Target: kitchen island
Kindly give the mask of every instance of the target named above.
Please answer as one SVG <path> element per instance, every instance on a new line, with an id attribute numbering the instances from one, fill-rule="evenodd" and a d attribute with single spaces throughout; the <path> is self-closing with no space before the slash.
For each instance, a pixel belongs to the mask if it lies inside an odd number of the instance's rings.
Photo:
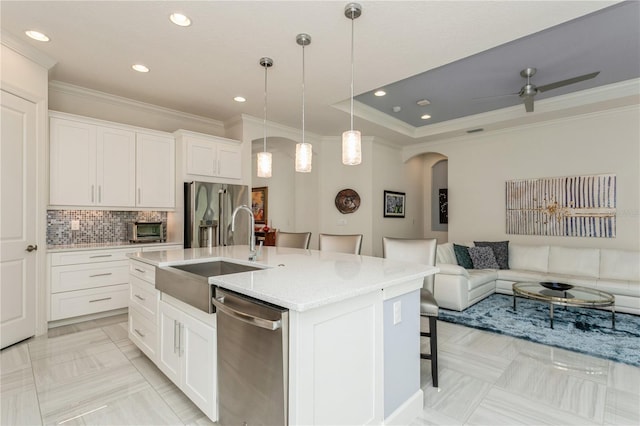
<path id="1" fill-rule="evenodd" d="M 132 262 L 162 268 L 221 260 L 262 268 L 254 271 L 209 277 L 208 281 L 213 286 L 266 302 L 288 310 L 287 370 L 285 376 L 287 397 L 285 402 L 288 424 L 408 424 L 422 412 L 423 396 L 420 387 L 419 328 L 419 293 L 424 277 L 436 273 L 437 268 L 371 257 L 309 250 L 272 247 L 263 247 L 256 261 L 249 261 L 249 246 L 220 247 L 131 254 Z M 173 297 L 160 294 L 160 299 Z"/>

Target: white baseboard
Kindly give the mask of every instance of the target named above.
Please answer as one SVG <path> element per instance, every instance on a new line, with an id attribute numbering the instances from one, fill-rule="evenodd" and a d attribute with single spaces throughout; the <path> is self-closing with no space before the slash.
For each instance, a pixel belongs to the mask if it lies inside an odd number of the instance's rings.
<path id="1" fill-rule="evenodd" d="M 385 418 L 383 425 L 407 425 L 413 422 L 423 411 L 424 401 L 424 397 L 422 389 L 420 389 L 399 407 L 395 411 Z"/>

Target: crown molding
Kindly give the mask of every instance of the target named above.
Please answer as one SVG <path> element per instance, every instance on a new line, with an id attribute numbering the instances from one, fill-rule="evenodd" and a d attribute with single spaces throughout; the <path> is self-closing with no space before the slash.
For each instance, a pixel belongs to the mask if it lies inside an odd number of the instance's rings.
<path id="1" fill-rule="evenodd" d="M 267 121 L 267 137 L 281 137 L 290 139 L 296 141 L 301 139 L 301 131 L 300 129 L 284 125 L 271 121 Z M 247 125 L 246 124 L 262 129 L 264 125 L 264 120 L 247 114 L 240 114 L 229 119 L 224 122 L 225 127 L 229 128 L 239 124 Z M 305 130 L 305 138 L 313 141 L 317 141 L 321 140 L 322 136 L 312 132 Z"/>
<path id="2" fill-rule="evenodd" d="M 56 60 L 32 46 L 26 43 L 26 42 L 4 30 L 0 30 L 1 44 L 15 51 L 48 70 L 52 68 L 57 62 Z"/>
<path id="3" fill-rule="evenodd" d="M 353 103 L 354 105 L 353 114 L 360 118 L 380 125 L 388 129 L 409 137 L 416 138 L 416 128 L 398 119 L 354 99 Z M 350 100 L 345 100 L 332 105 L 332 107 L 347 113 L 350 113 Z"/>
<path id="4" fill-rule="evenodd" d="M 485 139 L 491 141 L 491 136 L 506 134 L 552 125 L 561 122 L 567 122 L 599 117 L 627 111 L 635 111 L 640 112 L 640 94 L 635 95 L 635 103 L 597 111 L 579 114 L 575 114 L 567 117 L 560 117 L 543 121 L 539 121 L 515 126 L 511 126 L 494 130 L 486 131 L 481 133 L 467 134 L 450 138 L 416 144 L 402 148 L 402 161 L 405 162 L 415 156 L 431 152 L 436 152 L 442 147 L 451 146 L 452 144 L 477 143 L 481 142 Z"/>
<path id="5" fill-rule="evenodd" d="M 174 118 L 189 120 L 195 122 L 199 122 L 209 126 L 218 127 L 222 133 L 224 130 L 224 125 L 221 121 L 159 106 L 103 92 L 74 85 L 69 83 L 54 80 L 49 82 L 49 90 L 82 98 L 98 100 L 113 105 L 122 107 L 124 106 L 156 114 L 167 116 Z"/>

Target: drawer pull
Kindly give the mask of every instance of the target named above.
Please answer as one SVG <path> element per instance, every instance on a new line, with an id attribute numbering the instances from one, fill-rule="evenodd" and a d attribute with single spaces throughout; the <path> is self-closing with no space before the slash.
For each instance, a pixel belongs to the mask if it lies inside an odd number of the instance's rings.
<path id="1" fill-rule="evenodd" d="M 137 294 L 135 294 L 135 297 L 142 301 L 145 301 L 146 299 Z"/>
<path id="2" fill-rule="evenodd" d="M 108 297 L 99 299 L 91 300 L 88 302 L 91 303 L 102 301 L 110 300 L 113 298 L 111 297 Z"/>
<path id="3" fill-rule="evenodd" d="M 97 277 L 105 276 L 109 276 L 113 274 L 111 273 L 101 273 L 103 274 L 98 274 L 90 275 L 90 278 Z"/>
<path id="4" fill-rule="evenodd" d="M 108 254 L 104 255 L 98 255 L 90 256 L 90 258 L 99 258 L 112 257 L 112 255 L 111 254 Z"/>
<path id="5" fill-rule="evenodd" d="M 146 271 L 138 268 L 134 268 L 135 270 L 136 271 L 140 273 L 144 273 L 142 274 L 146 273 Z"/>
<path id="6" fill-rule="evenodd" d="M 145 338 L 146 336 L 146 335 L 137 329 L 134 329 L 134 330 L 140 337 Z"/>

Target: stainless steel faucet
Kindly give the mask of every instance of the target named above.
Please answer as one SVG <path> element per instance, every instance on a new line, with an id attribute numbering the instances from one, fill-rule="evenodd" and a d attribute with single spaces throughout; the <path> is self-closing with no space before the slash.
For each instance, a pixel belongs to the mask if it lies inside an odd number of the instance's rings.
<path id="1" fill-rule="evenodd" d="M 244 210 L 248 212 L 250 219 L 250 225 L 249 248 L 250 246 L 249 260 L 255 261 L 257 258 L 257 254 L 255 246 L 255 220 L 253 212 L 247 205 L 242 205 L 235 208 L 232 214 L 231 227 L 231 231 L 235 233 L 235 222 L 237 213 L 241 210 Z"/>

